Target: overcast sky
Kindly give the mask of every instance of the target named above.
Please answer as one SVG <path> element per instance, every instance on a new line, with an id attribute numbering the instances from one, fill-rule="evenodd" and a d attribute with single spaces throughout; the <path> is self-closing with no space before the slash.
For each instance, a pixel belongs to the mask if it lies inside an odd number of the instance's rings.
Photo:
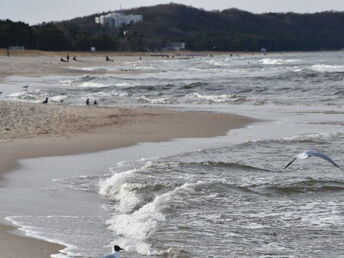
<path id="1" fill-rule="evenodd" d="M 32 24 L 51 21 L 57 21 L 91 14 L 103 11 L 125 9 L 143 6 L 149 6 L 164 3 L 171 3 L 169 2 L 179 3 L 196 7 L 201 7 L 207 10 L 237 8 L 255 13 L 272 12 L 287 12 L 310 13 L 327 10 L 344 11 L 344 0 L 176 0 L 172 1 L 156 0 L 69 0 L 0 0 L 0 19 L 10 19 L 16 21 L 23 21 Z"/>

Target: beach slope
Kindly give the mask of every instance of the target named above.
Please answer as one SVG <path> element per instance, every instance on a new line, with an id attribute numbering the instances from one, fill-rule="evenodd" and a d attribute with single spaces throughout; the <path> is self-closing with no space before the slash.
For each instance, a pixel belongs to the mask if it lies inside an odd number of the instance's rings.
<path id="1" fill-rule="evenodd" d="M 246 117 L 226 114 L 202 112 L 189 112 L 157 109 L 141 108 L 130 109 L 126 108 L 90 106 L 78 106 L 49 104 L 45 105 L 41 104 L 1 101 L 0 106 L 0 180 L 8 172 L 16 166 L 18 159 L 92 152 L 128 146 L 141 142 L 164 141 L 174 138 L 213 137 L 226 134 L 229 130 L 245 126 L 254 121 Z M 0 241 L 1 257 L 28 257 L 43 258 L 57 252 L 63 247 L 59 245 L 19 236 L 9 233 L 13 228 L 3 224 L 0 228 Z"/>

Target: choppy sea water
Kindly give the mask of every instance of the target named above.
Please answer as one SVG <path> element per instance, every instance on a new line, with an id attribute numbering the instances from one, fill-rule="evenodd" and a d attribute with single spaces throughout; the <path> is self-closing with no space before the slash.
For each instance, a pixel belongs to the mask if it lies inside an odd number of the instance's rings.
<path id="1" fill-rule="evenodd" d="M 326 153 L 340 165 L 344 166 L 343 154 L 344 132 L 343 100 L 344 92 L 344 52 L 325 52 L 320 53 L 294 53 L 242 56 L 197 57 L 188 59 L 146 60 L 101 67 L 87 67 L 83 76 L 30 78 L 12 77 L 2 87 L 1 99 L 40 102 L 47 95 L 54 103 L 64 99 L 64 104 L 84 104 L 87 97 L 103 105 L 145 106 L 233 113 L 264 119 L 267 121 L 253 124 L 245 128 L 231 131 L 225 136 L 208 139 L 187 139 L 158 143 L 147 143 L 115 150 L 91 154 L 23 160 L 20 169 L 7 175 L 1 188 L 0 214 L 30 235 L 65 244 L 66 248 L 57 257 L 98 257 L 111 251 L 111 244 L 116 243 L 125 249 L 123 257 L 336 257 L 344 255 L 344 173 L 327 162 L 313 157 L 304 161 L 297 161 L 285 171 L 283 167 L 299 152 L 310 149 Z M 122 74 L 87 75 L 87 70 L 106 70 L 110 72 L 129 69 L 134 72 Z"/>

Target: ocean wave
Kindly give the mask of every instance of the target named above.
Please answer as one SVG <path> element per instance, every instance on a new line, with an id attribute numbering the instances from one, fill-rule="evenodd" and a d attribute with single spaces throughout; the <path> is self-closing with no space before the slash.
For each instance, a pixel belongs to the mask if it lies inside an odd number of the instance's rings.
<path id="1" fill-rule="evenodd" d="M 319 72 L 344 72 L 344 65 L 329 65 L 317 64 L 319 65 L 314 65 L 310 67 L 310 69 Z"/>
<path id="2" fill-rule="evenodd" d="M 189 101 L 196 100 L 202 100 L 208 103 L 224 103 L 244 101 L 245 99 L 246 98 L 236 95 L 232 94 L 210 95 L 201 94 L 196 92 L 188 94 L 187 93 L 186 97 Z"/>
<path id="3" fill-rule="evenodd" d="M 26 91 L 16 92 L 9 94 L 8 97 L 13 99 L 30 100 L 37 100 L 37 98 L 42 98 L 43 95 L 42 91 L 38 90 L 29 90 L 31 91 Z"/>
<path id="4" fill-rule="evenodd" d="M 140 169 L 132 169 L 118 173 L 113 174 L 112 176 L 104 180 L 99 182 L 99 194 L 102 195 L 112 198 L 115 194 L 119 192 L 120 188 L 121 185 L 126 182 L 126 180 L 135 174 Z"/>
<path id="5" fill-rule="evenodd" d="M 67 68 L 72 70 L 87 71 L 96 71 L 100 72 L 109 71 L 113 71 L 115 70 L 111 67 L 102 66 L 88 67 L 80 67 L 70 66 Z"/>
<path id="6" fill-rule="evenodd" d="M 131 213 L 115 213 L 112 218 L 107 221 L 108 228 L 114 231 L 118 237 L 118 241 L 117 242 L 127 250 L 136 252 L 143 255 L 161 255 L 170 251 L 166 250 L 158 251 L 150 244 L 145 241 L 154 233 L 158 226 L 166 220 L 166 215 L 164 214 L 164 210 L 170 207 L 170 203 L 173 199 L 175 195 L 185 192 L 192 191 L 199 182 L 194 184 L 186 183 L 173 189 L 173 190 L 157 196 L 151 201 L 145 204 L 140 208 Z"/>
<path id="7" fill-rule="evenodd" d="M 182 162 L 178 164 L 181 166 L 200 166 L 214 168 L 229 168 L 242 170 L 246 171 L 250 171 L 254 170 L 256 171 L 275 172 L 268 169 L 262 168 L 257 167 L 239 163 L 226 162 L 220 161 L 202 161 L 202 162 L 195 163 L 197 162 L 188 162 L 190 163 Z"/>
<path id="8" fill-rule="evenodd" d="M 65 100 L 65 99 L 69 98 L 65 95 L 56 95 L 58 96 L 53 96 L 49 98 L 49 102 L 50 101 L 58 103 L 64 102 Z"/>
<path id="9" fill-rule="evenodd" d="M 170 104 L 174 103 L 174 99 L 172 98 L 152 98 L 145 96 L 140 96 L 135 99 L 141 103 L 158 104 Z"/>
<path id="10" fill-rule="evenodd" d="M 341 137 L 344 133 L 344 132 L 333 132 L 315 133 L 311 133 L 305 134 L 289 137 L 285 137 L 278 140 L 276 141 L 281 142 L 287 142 L 304 143 L 323 144 L 325 144 L 330 140 L 335 137 Z"/>
<path id="11" fill-rule="evenodd" d="M 311 179 L 305 179 L 298 182 L 292 182 L 288 184 L 284 183 L 286 182 L 281 182 L 281 184 L 277 185 L 268 186 L 264 189 L 266 190 L 279 193 L 280 194 L 290 194 L 309 193 L 313 193 L 336 192 L 340 192 L 344 191 L 344 182 L 328 180 L 319 179 L 315 179 L 309 178 Z"/>
<path id="12" fill-rule="evenodd" d="M 208 85 L 208 83 L 204 82 L 192 82 L 194 83 L 190 83 L 185 85 L 180 88 L 185 89 L 189 89 L 200 88 L 204 87 Z"/>
<path id="13" fill-rule="evenodd" d="M 301 61 L 300 59 L 289 59 L 273 58 L 265 58 L 260 60 L 259 60 L 262 64 L 267 65 L 275 65 L 292 64 L 297 63 Z"/>
<path id="14" fill-rule="evenodd" d="M 96 76 L 90 75 L 84 75 L 75 79 L 59 80 L 59 83 L 64 86 L 84 87 L 85 88 L 103 88 L 108 87 L 112 84 L 107 84 L 104 82 L 104 78 Z"/>

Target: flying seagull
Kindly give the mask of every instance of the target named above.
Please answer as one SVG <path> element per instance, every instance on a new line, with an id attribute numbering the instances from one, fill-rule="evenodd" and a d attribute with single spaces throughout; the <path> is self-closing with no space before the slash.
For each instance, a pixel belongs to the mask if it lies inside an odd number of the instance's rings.
<path id="1" fill-rule="evenodd" d="M 322 153 L 317 152 L 309 150 L 308 151 L 302 152 L 296 155 L 284 168 L 285 169 L 289 167 L 296 159 L 306 159 L 312 156 L 318 157 L 323 159 L 329 162 L 336 167 L 342 169 L 340 170 L 344 170 L 343 168 L 342 168 L 334 162 L 331 158 L 326 155 Z"/>

